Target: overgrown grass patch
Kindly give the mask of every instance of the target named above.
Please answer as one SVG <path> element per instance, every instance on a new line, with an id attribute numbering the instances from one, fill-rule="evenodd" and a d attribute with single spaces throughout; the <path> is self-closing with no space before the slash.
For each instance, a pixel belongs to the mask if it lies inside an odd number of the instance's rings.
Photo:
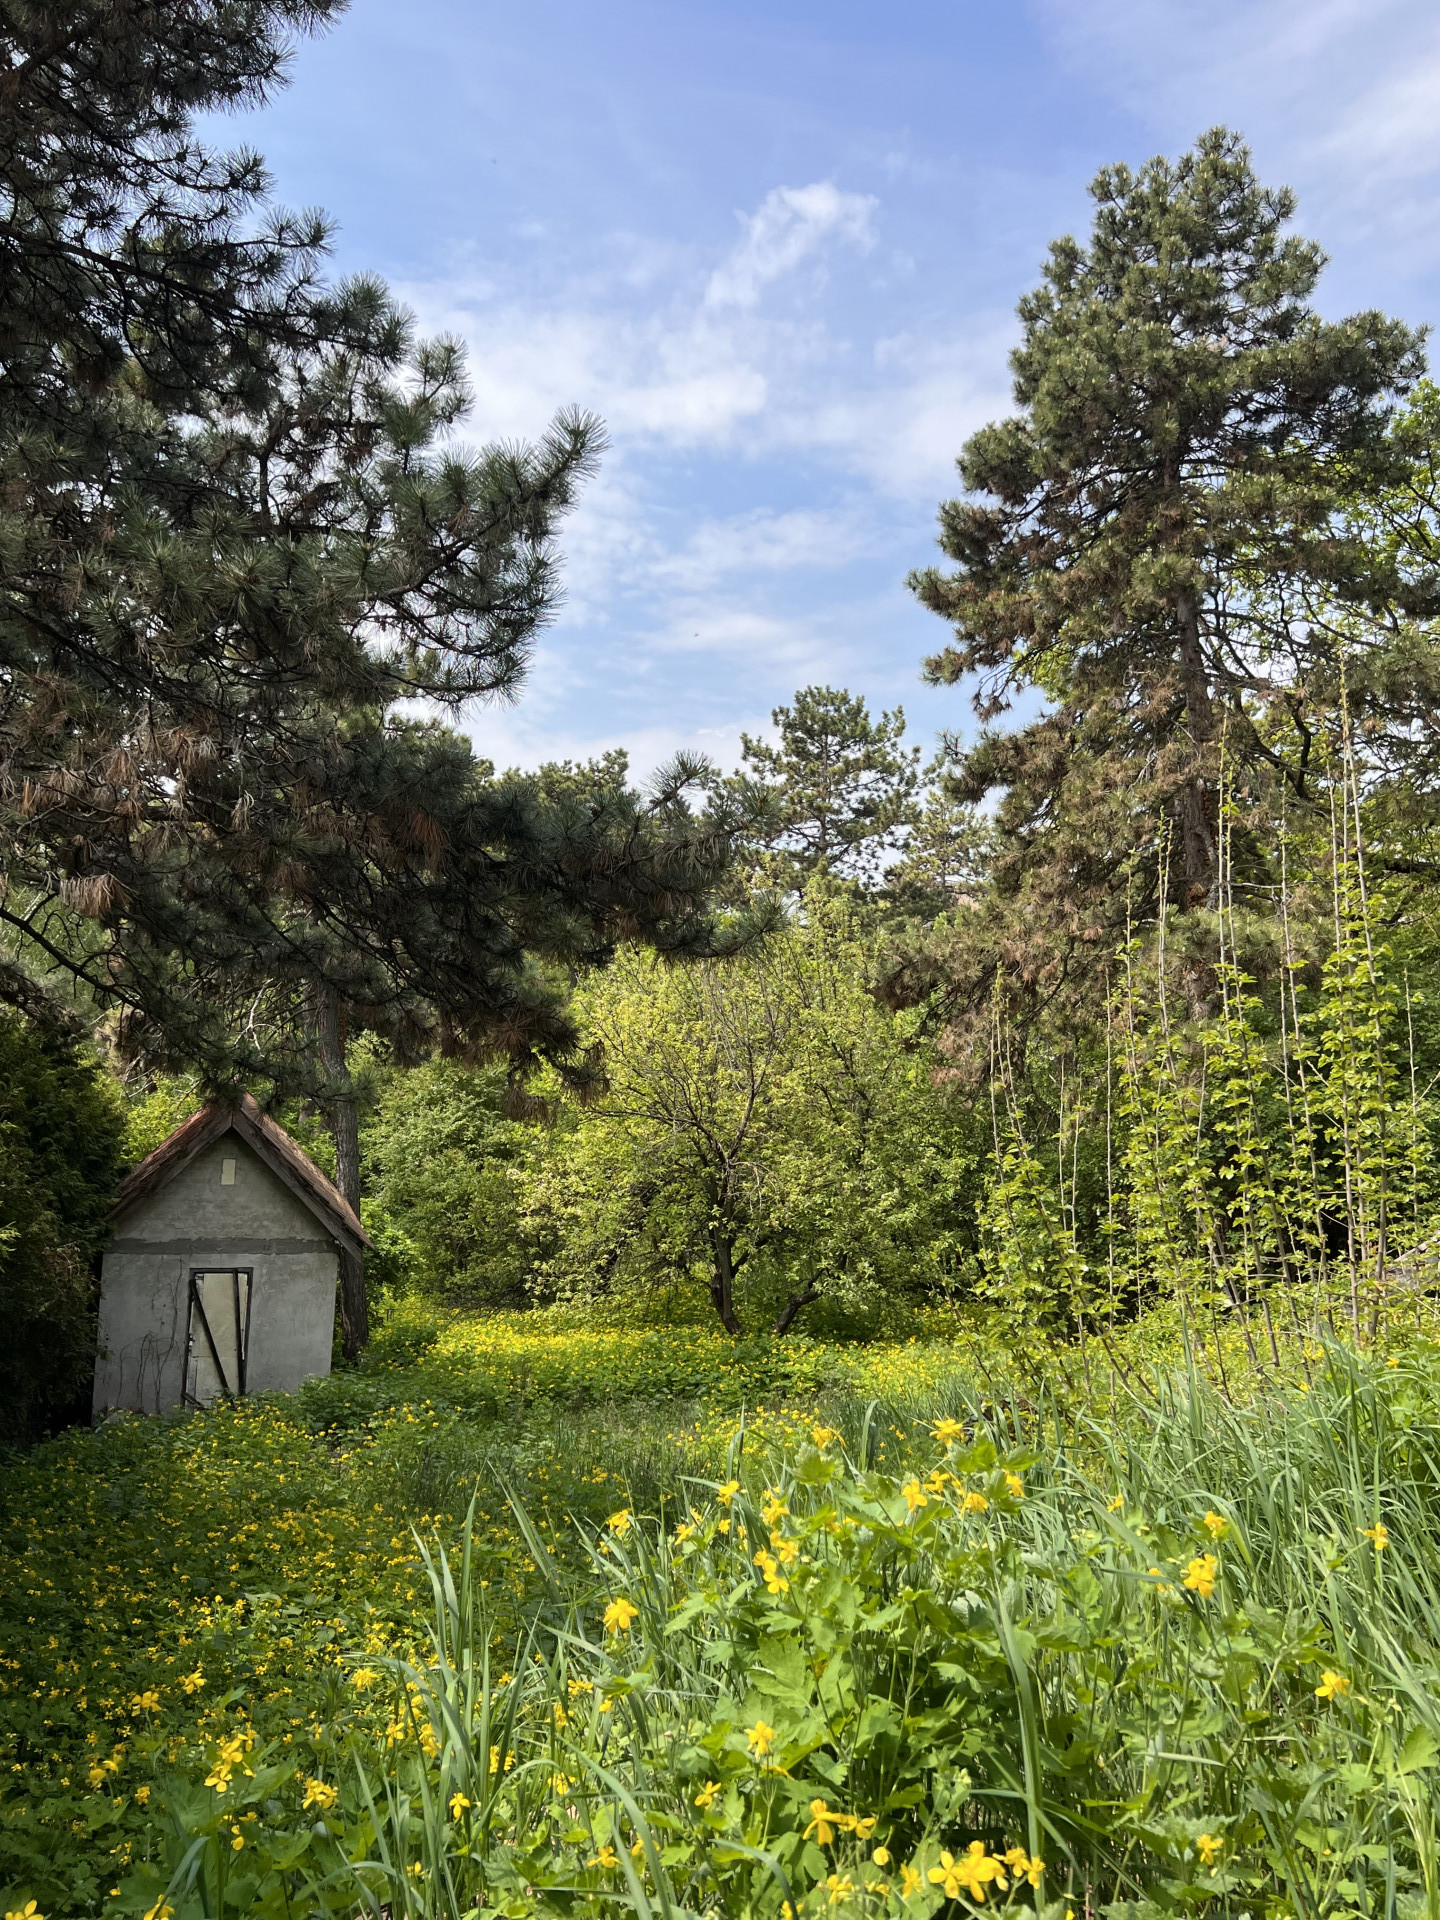
<path id="1" fill-rule="evenodd" d="M 1186 1351 L 1153 1326 L 1116 1351 L 1071 1352 L 1048 1365 L 975 1332 L 885 1348 L 810 1347 L 786 1378 L 756 1362 L 754 1400 L 708 1338 L 619 1333 L 445 1318 L 393 1331 L 370 1366 L 297 1396 L 65 1435 L 15 1468 L 0 1498 L 7 1581 L 0 1595 L 0 1898 L 47 1914 L 221 1913 L 569 1911 L 576 1901 L 780 1915 L 780 1905 L 930 1912 L 944 1855 L 1045 1858 L 1044 1884 L 983 1882 L 988 1902 L 1138 1903 L 1135 1912 L 1440 1913 L 1429 1805 L 1440 1732 L 1440 1366 L 1423 1338 L 1363 1358 L 1315 1339 L 1256 1369 L 1242 1333 Z M 433 1594 L 412 1528 L 453 1556 L 473 1500 L 464 1600 L 443 1594 L 437 1664 Z M 809 1833 L 815 1800 L 873 1829 Z M 749 1751 L 756 1721 L 774 1726 L 783 1776 Z M 502 1418 L 483 1411 L 510 1355 L 518 1388 Z M 502 1722 L 515 1764 L 491 1780 L 486 1757 Z M 639 1610 L 623 1634 L 604 1630 L 605 1607 L 622 1598 Z M 618 1860 L 638 1843 L 638 1894 Z"/>

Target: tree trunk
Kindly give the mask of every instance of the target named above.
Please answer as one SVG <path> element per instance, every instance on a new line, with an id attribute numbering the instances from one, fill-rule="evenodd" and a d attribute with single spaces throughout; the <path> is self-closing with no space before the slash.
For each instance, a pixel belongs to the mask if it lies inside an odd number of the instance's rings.
<path id="1" fill-rule="evenodd" d="M 733 1253 L 733 1239 L 723 1226 L 716 1224 L 710 1230 L 714 1267 L 710 1288 L 712 1302 L 726 1331 L 734 1337 L 742 1337 L 745 1330 L 736 1312 L 733 1301 L 734 1266 Z"/>
<path id="2" fill-rule="evenodd" d="M 1181 831 L 1185 878 L 1185 898 L 1183 904 L 1187 910 L 1209 902 L 1215 883 L 1215 843 L 1209 782 L 1203 770 L 1191 774 L 1176 799 L 1176 818 Z M 1198 614 L 1194 600 L 1186 593 L 1176 598 L 1181 686 L 1185 701 L 1188 730 L 1198 760 L 1214 740 L 1214 716 L 1201 642 Z"/>
<path id="3" fill-rule="evenodd" d="M 783 1336 L 789 1331 L 800 1311 L 820 1297 L 819 1287 L 812 1286 L 804 1290 L 790 1293 L 775 1323 L 773 1331 L 778 1336 Z"/>
<path id="4" fill-rule="evenodd" d="M 358 1218 L 360 1209 L 360 1180 L 358 1134 L 358 1107 L 345 1056 L 345 1037 L 334 993 L 322 988 L 318 997 L 317 1032 L 321 1065 L 332 1086 L 328 1098 L 329 1120 L 336 1151 L 336 1185 Z M 362 1253 L 342 1247 L 340 1253 L 340 1300 L 343 1350 L 347 1359 L 354 1361 L 369 1340 Z"/>

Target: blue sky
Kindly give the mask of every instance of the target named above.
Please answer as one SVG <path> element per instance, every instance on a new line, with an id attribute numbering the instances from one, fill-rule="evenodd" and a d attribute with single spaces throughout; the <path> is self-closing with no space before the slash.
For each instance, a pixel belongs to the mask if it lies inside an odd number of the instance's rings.
<path id="1" fill-rule="evenodd" d="M 604 417 L 612 448 L 565 533 L 567 604 L 540 644 L 520 704 L 470 715 L 476 746 L 505 766 L 626 746 L 640 774 L 681 745 L 734 765 L 740 729 L 756 732 L 798 685 L 826 681 L 865 693 L 873 708 L 903 703 L 915 738 L 968 723 L 963 695 L 921 687 L 917 663 L 945 634 L 905 591 L 906 570 L 933 557 L 934 515 L 966 433 L 1006 410 L 1015 298 L 1034 281 L 1048 239 L 1087 224 L 1085 184 L 1101 163 L 1178 151 L 1217 120 L 1247 134 L 1263 178 L 1299 192 L 1299 224 L 1331 253 L 1320 304 L 1330 313 L 1378 305 L 1419 323 L 1437 313 L 1440 239 L 1440 9 L 1417 0 L 867 0 L 669 1 L 357 0 L 333 32 L 298 50 L 289 89 L 236 130 L 267 154 L 283 202 L 324 206 L 338 222 L 336 268 L 381 271 L 431 328 L 467 340 L 477 398 L 471 439 L 531 436 L 565 403 Z"/>

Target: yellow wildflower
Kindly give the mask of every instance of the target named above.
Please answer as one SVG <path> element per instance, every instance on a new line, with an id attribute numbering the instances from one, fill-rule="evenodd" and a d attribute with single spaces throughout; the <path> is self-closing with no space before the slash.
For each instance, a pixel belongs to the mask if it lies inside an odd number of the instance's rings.
<path id="1" fill-rule="evenodd" d="M 771 1545 L 781 1564 L 787 1567 L 796 1563 L 799 1553 L 799 1543 L 776 1532 L 771 1534 Z"/>
<path id="2" fill-rule="evenodd" d="M 913 1478 L 902 1485 L 901 1492 L 909 1511 L 912 1515 L 919 1509 L 929 1505 L 929 1498 L 918 1479 Z"/>
<path id="3" fill-rule="evenodd" d="M 204 1674 L 202 1669 L 198 1667 L 189 1674 L 183 1677 L 180 1684 L 187 1695 L 191 1695 L 204 1686 Z"/>
<path id="4" fill-rule="evenodd" d="M 817 1425 L 811 1428 L 812 1439 L 816 1448 L 823 1451 L 839 1437 L 838 1430 L 829 1427 Z"/>
<path id="5" fill-rule="evenodd" d="M 756 1723 L 747 1730 L 747 1739 L 750 1752 L 757 1757 L 764 1757 L 772 1751 L 775 1741 L 775 1729 L 762 1719 L 757 1719 Z"/>
<path id="6" fill-rule="evenodd" d="M 624 1538 L 630 1530 L 633 1518 L 632 1511 L 627 1508 L 618 1511 L 610 1516 L 607 1522 L 608 1529 L 619 1538 Z"/>
<path id="7" fill-rule="evenodd" d="M 1121 1511 L 1125 1504 L 1125 1496 L 1123 1491 L 1116 1494 L 1107 1504 L 1107 1511 L 1111 1513 Z"/>
<path id="8" fill-rule="evenodd" d="M 639 1610 L 628 1598 L 621 1596 L 608 1603 L 605 1609 L 603 1619 L 604 1628 L 607 1632 L 620 1633 L 627 1632 L 634 1620 L 638 1618 Z"/>
<path id="9" fill-rule="evenodd" d="M 142 1920 L 174 1920 L 174 1910 L 162 1896 L 146 1913 Z M 7 1920 L 28 1920 L 28 1909 L 26 1914 L 15 1916 L 7 1916 Z M 43 1916 L 34 1915 L 32 1920 L 43 1920 Z"/>
<path id="10" fill-rule="evenodd" d="M 887 1847 L 881 1846 L 875 1849 L 872 1854 L 872 1861 L 877 1865 L 884 1867 L 890 1863 L 891 1855 Z"/>
<path id="11" fill-rule="evenodd" d="M 901 1884 L 902 1898 L 908 1899 L 922 1890 L 924 1884 L 920 1873 L 910 1863 L 901 1866 Z"/>
<path id="12" fill-rule="evenodd" d="M 716 1497 L 720 1504 L 729 1507 L 740 1488 L 740 1482 L 736 1479 L 731 1479 L 718 1488 Z"/>
<path id="13" fill-rule="evenodd" d="M 681 1522 L 677 1527 L 673 1536 L 674 1543 L 680 1545 L 693 1536 L 695 1529 L 690 1522 Z"/>
<path id="14" fill-rule="evenodd" d="M 155 1689 L 148 1689 L 132 1697 L 130 1708 L 132 1713 L 149 1713 L 158 1710 L 160 1705 L 160 1695 Z"/>
<path id="15" fill-rule="evenodd" d="M 961 1513 L 982 1513 L 988 1510 L 989 1502 L 985 1496 L 973 1490 L 966 1492 L 961 1502 Z"/>
<path id="16" fill-rule="evenodd" d="M 767 1527 L 774 1528 L 780 1519 L 788 1514 L 788 1509 L 779 1490 L 771 1488 L 766 1490 L 762 1506 L 762 1517 Z"/>
<path id="17" fill-rule="evenodd" d="M 1017 1500 L 1024 1499 L 1024 1487 L 1022 1477 L 1017 1473 L 1010 1470 L 1005 1470 L 1004 1477 L 1006 1488 L 1011 1497 Z"/>
<path id="18" fill-rule="evenodd" d="M 1370 1540 L 1377 1553 L 1384 1551 L 1389 1543 L 1389 1537 L 1388 1530 L 1383 1522 L 1378 1522 L 1374 1527 L 1362 1530 L 1362 1537 Z"/>
<path id="19" fill-rule="evenodd" d="M 135 1800 L 137 1804 L 143 1807 L 147 1804 L 151 1794 L 151 1788 L 147 1785 L 143 1785 L 135 1791 Z"/>
<path id="20" fill-rule="evenodd" d="M 1021 1880 L 1027 1880 L 1032 1888 L 1038 1888 L 1045 1868 L 1045 1862 L 1039 1857 L 1027 1858 L 1023 1848 L 1017 1847 L 1010 1848 L 1003 1857 L 1003 1862 L 1018 1885 Z"/>
<path id="21" fill-rule="evenodd" d="M 827 1878 L 826 1885 L 829 1890 L 829 1905 L 834 1906 L 852 1897 L 855 1890 L 853 1881 L 848 1877 L 843 1877 L 838 1874 L 833 1873 Z"/>
<path id="22" fill-rule="evenodd" d="M 313 1778 L 308 1781 L 305 1795 L 302 1804 L 302 1811 L 314 1806 L 326 1811 L 335 1806 L 338 1800 L 338 1791 L 334 1786 L 317 1778 Z"/>
<path id="23" fill-rule="evenodd" d="M 572 1700 L 584 1695 L 592 1693 L 594 1682 L 587 1678 L 571 1678 L 568 1682 L 568 1693 Z"/>
<path id="24" fill-rule="evenodd" d="M 470 1809 L 472 1804 L 466 1795 L 457 1790 L 450 1798 L 449 1805 L 452 1819 L 458 1820 L 462 1812 Z"/>
<path id="25" fill-rule="evenodd" d="M 611 1844 L 607 1843 L 600 1847 L 596 1855 L 589 1864 L 598 1866 L 607 1871 L 614 1870 L 619 1864 L 618 1856 Z"/>
<path id="26" fill-rule="evenodd" d="M 1213 1553 L 1192 1558 L 1187 1567 L 1183 1585 L 1186 1589 L 1195 1592 L 1201 1599 L 1208 1599 L 1213 1595 L 1218 1574 L 1218 1558 Z"/>
<path id="27" fill-rule="evenodd" d="M 774 1596 L 788 1591 L 789 1583 L 779 1571 L 779 1564 L 775 1557 L 762 1549 L 754 1557 L 754 1562 L 760 1569 L 767 1591 Z"/>
<path id="28" fill-rule="evenodd" d="M 1315 1697 L 1326 1700 L 1340 1699 L 1350 1692 L 1352 1683 L 1348 1677 L 1337 1671 L 1327 1669 L 1322 1672 L 1321 1684 L 1314 1689 Z"/>
<path id="29" fill-rule="evenodd" d="M 853 1824 L 846 1816 L 832 1813 L 824 1799 L 814 1799 L 810 1804 L 811 1820 L 804 1830 L 803 1837 L 807 1839 L 814 1835 L 819 1845 L 826 1846 L 832 1844 L 837 1831 L 845 1831 Z"/>
<path id="30" fill-rule="evenodd" d="M 724 1790 L 722 1783 L 715 1781 L 707 1781 L 705 1785 L 695 1799 L 694 1804 L 705 1811 L 709 1811 L 713 1806 L 716 1800 L 722 1796 Z"/>
<path id="31" fill-rule="evenodd" d="M 941 1419 L 934 1424 L 933 1431 L 936 1441 L 942 1446 L 947 1448 L 963 1437 L 963 1425 L 959 1422 L 949 1417 Z"/>
<path id="32" fill-rule="evenodd" d="M 1229 1520 L 1212 1510 L 1208 1510 L 1204 1516 L 1202 1523 L 1213 1540 L 1220 1540 L 1228 1530 L 1230 1525 Z"/>
<path id="33" fill-rule="evenodd" d="M 355 1670 L 351 1677 L 351 1684 L 358 1691 L 363 1691 L 374 1685 L 379 1677 L 375 1671 L 365 1667 L 360 1667 Z"/>
<path id="34" fill-rule="evenodd" d="M 31 1899 L 20 1909 L 7 1912 L 4 1920 L 44 1920 L 44 1916 L 38 1911 L 37 1901 Z"/>
<path id="35" fill-rule="evenodd" d="M 931 1883 L 942 1886 L 947 1898 L 957 1898 L 964 1890 L 977 1905 L 985 1903 L 985 1886 L 994 1883 L 1001 1892 L 1008 1887 L 1003 1862 L 989 1854 L 983 1841 L 978 1840 L 971 1843 L 965 1854 L 957 1860 L 947 1852 L 942 1852 L 940 1866 L 930 1869 L 929 1876 Z"/>
<path id="36" fill-rule="evenodd" d="M 1203 1864 L 1211 1868 L 1223 1850 L 1223 1840 L 1204 1832 L 1197 1838 L 1195 1845 Z"/>

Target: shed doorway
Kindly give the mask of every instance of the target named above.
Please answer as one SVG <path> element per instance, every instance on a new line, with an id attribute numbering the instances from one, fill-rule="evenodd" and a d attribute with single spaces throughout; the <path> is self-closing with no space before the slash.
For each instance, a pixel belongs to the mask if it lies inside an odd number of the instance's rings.
<path id="1" fill-rule="evenodd" d="M 192 1270 L 190 1277 L 185 1400 L 190 1404 L 205 1407 L 220 1397 L 235 1398 L 245 1393 L 250 1330 L 252 1269 Z"/>

